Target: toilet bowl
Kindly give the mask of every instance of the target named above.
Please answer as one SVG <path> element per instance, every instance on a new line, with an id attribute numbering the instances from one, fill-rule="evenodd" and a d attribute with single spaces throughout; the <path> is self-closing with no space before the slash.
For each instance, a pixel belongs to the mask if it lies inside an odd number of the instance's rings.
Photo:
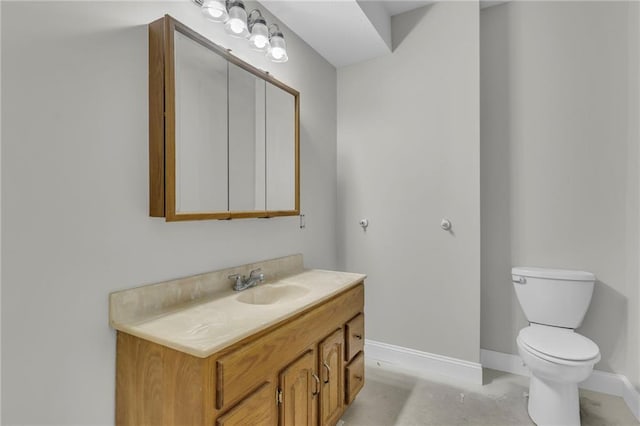
<path id="1" fill-rule="evenodd" d="M 517 296 L 530 325 L 521 330 L 516 340 L 519 353 L 524 363 L 531 371 L 529 394 L 528 411 L 531 418 L 538 426 L 580 426 L 578 384 L 589 377 L 600 358 L 599 348 L 594 342 L 574 331 L 582 322 L 591 300 L 595 278 L 590 272 L 524 267 L 512 268 L 512 279 Z"/>
<path id="2" fill-rule="evenodd" d="M 525 365 L 531 370 L 528 410 L 531 419 L 539 426 L 553 425 L 572 426 L 580 426 L 578 384 L 588 378 L 592 372 L 594 366 L 600 359 L 599 349 L 591 340 L 568 329 L 556 327 L 533 324 L 521 330 L 517 340 L 519 354 Z"/>

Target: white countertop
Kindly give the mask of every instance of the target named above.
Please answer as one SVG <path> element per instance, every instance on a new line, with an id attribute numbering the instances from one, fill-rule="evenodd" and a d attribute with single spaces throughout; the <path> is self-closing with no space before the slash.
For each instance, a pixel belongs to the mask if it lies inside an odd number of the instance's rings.
<path id="1" fill-rule="evenodd" d="M 112 317 L 111 324 L 113 328 L 144 339 L 202 358 L 206 357 L 250 335 L 267 328 L 320 302 L 324 301 L 364 280 L 365 275 L 352 273 L 322 270 L 303 270 L 303 271 L 239 292 L 230 289 L 221 291 L 209 296 L 165 308 L 145 318 L 123 317 L 121 319 Z M 250 304 L 241 302 L 237 299 L 251 299 L 254 295 L 259 297 L 261 292 L 294 286 L 292 296 L 271 304 Z"/>

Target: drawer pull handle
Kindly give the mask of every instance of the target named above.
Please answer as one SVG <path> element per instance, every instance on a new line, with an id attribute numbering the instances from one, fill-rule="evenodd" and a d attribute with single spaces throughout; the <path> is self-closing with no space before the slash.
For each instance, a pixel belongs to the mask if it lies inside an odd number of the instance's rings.
<path id="1" fill-rule="evenodd" d="M 354 375 L 354 378 L 360 381 L 362 381 L 363 377 L 360 375 Z"/>
<path id="2" fill-rule="evenodd" d="M 328 384 L 330 380 L 331 370 L 328 364 L 324 361 L 323 360 L 323 365 L 327 372 L 326 380 L 322 381 L 325 383 L 323 384 Z"/>
<path id="3" fill-rule="evenodd" d="M 358 340 L 362 340 L 362 335 L 356 334 L 354 334 L 353 337 Z"/>
<path id="4" fill-rule="evenodd" d="M 313 377 L 316 383 L 316 385 L 315 389 L 312 393 L 313 398 L 314 397 L 318 395 L 320 391 L 320 378 L 314 373 L 312 373 L 312 377 Z"/>

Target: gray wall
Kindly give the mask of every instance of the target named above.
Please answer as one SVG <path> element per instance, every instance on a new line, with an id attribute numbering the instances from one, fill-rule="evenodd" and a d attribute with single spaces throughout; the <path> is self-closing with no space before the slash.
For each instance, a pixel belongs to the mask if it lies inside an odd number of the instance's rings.
<path id="1" fill-rule="evenodd" d="M 2 251 L 2 424 L 114 424 L 115 332 L 108 327 L 108 295 L 111 291 L 302 251 L 307 267 L 337 268 L 335 228 L 336 200 L 336 70 L 286 28 L 290 61 L 285 64 L 270 64 L 259 54 L 248 51 L 245 41 L 235 41 L 225 35 L 221 26 L 207 22 L 190 0 L 178 3 L 162 2 L 2 2 L 2 245 L 12 249 Z M 260 68 L 266 69 L 301 93 L 302 208 L 307 217 L 307 228 L 299 230 L 297 218 L 170 223 L 148 217 L 147 96 L 147 24 L 166 12 Z"/>
<path id="2" fill-rule="evenodd" d="M 634 181 L 635 185 L 635 202 L 629 202 L 628 219 L 631 225 L 635 224 L 635 237 L 629 236 L 627 254 L 629 275 L 630 279 L 634 279 L 634 273 L 637 286 L 630 285 L 630 314 L 629 323 L 636 325 L 629 328 L 629 360 L 627 368 L 629 378 L 638 390 L 640 390 L 640 2 L 632 2 L 628 13 L 629 25 L 629 41 L 628 45 L 629 59 L 629 108 L 628 112 L 629 140 L 629 176 L 630 192 L 629 199 L 634 201 Z M 633 302 L 633 294 L 635 290 L 635 306 Z M 630 226 L 631 233 L 634 226 Z"/>
<path id="3" fill-rule="evenodd" d="M 2 291 L 2 277 L 1 279 L 2 271 L 2 228 L 0 225 L 0 329 L 2 322 L 2 308 L 1 310 L 2 303 L 2 299 L 1 295 Z M 2 349 L 1 328 L 0 331 L 0 377 L 2 370 Z M 1 391 L 2 387 L 0 384 L 0 424 L 2 417 L 2 402 L 1 404 L 2 397 L 2 393 Z M 2 106 L 0 101 L 0 140 L 1 142 L 2 116 L 1 112 Z M 0 146 L 0 188 L 2 183 L 1 163 L 1 154 L 2 150 Z M 2 217 L 2 197 L 0 193 L 0 224 Z M 2 76 L 2 55 L 0 54 L 0 83 Z M 2 16 L 3 2 L 0 2 L 0 24 L 2 21 Z M 1 54 L 1 44 L 2 34 L 0 30 L 0 52 Z M 0 84 L 0 99 L 2 98 L 1 94 L 2 90 L 2 84 Z"/>
<path id="4" fill-rule="evenodd" d="M 342 269 L 368 273 L 366 297 L 367 337 L 374 340 L 475 362 L 479 362 L 480 272 L 479 166 L 479 22 L 477 2 L 441 2 L 425 8 L 394 17 L 392 21 L 394 53 L 338 70 L 338 190 L 339 258 Z M 453 233 L 440 230 L 441 217 L 447 217 L 453 222 Z M 359 226 L 358 221 L 366 216 L 371 224 L 365 233 Z"/>
<path id="5" fill-rule="evenodd" d="M 515 2 L 482 10 L 481 15 L 481 109 L 482 320 L 481 325 L 481 348 L 517 354 L 515 342 L 518 331 L 526 322 L 514 294 L 510 278 L 510 266 L 522 265 L 589 270 L 598 277 L 591 306 L 579 332 L 593 339 L 600 347 L 603 359 L 595 368 L 625 374 L 638 386 L 638 223 L 638 6 L 628 2 Z"/>
<path id="6" fill-rule="evenodd" d="M 628 348 L 626 375 L 636 387 L 640 391 L 640 242 L 640 2 L 631 2 L 627 11 L 628 33 L 627 49 L 628 53 L 628 84 L 627 95 L 628 105 L 627 116 L 628 148 L 627 171 L 627 227 L 630 234 L 627 238 L 627 247 L 626 251 L 629 307 Z"/>

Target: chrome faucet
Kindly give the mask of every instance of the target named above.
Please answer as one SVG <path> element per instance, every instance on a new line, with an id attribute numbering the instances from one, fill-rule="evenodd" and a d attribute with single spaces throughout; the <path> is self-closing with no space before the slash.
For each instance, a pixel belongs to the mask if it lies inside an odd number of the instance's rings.
<path id="1" fill-rule="evenodd" d="M 258 282 L 263 282 L 265 277 L 260 268 L 251 271 L 248 278 L 243 275 L 237 274 L 229 275 L 228 278 L 235 281 L 232 287 L 234 291 L 241 291 L 251 287 L 256 286 Z"/>

